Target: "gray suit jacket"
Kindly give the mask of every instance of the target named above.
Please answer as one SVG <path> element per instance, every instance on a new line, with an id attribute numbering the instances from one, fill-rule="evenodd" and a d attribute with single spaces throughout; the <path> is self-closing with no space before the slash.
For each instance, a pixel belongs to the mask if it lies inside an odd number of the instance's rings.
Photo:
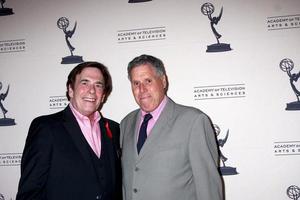
<path id="1" fill-rule="evenodd" d="M 169 98 L 167 103 L 158 120 L 151 131 L 151 132 L 139 154 L 138 155 L 136 146 L 137 140 L 137 135 L 141 113 L 139 109 L 128 114 L 121 122 L 121 136 L 123 183 L 123 192 L 124 200 L 219 200 L 223 199 L 222 182 L 218 169 L 219 158 L 215 135 L 208 116 L 199 110 L 195 108 L 183 106 L 175 103 Z"/>

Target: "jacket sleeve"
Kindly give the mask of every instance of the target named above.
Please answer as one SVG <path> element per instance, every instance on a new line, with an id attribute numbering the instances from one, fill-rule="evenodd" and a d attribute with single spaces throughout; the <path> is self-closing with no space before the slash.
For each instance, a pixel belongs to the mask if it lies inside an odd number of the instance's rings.
<path id="1" fill-rule="evenodd" d="M 205 114 L 199 114 L 194 120 L 193 125 L 190 130 L 191 131 L 189 141 L 189 155 L 190 163 L 192 168 L 193 178 L 195 182 L 196 187 L 197 199 L 200 200 L 204 199 L 211 200 L 223 200 L 223 185 L 221 177 L 218 170 L 219 162 L 218 147 L 217 147 L 215 134 L 209 119 Z"/>
<path id="2" fill-rule="evenodd" d="M 45 187 L 49 170 L 50 169 L 51 155 L 53 140 L 51 133 L 51 127 L 40 118 L 37 118 L 31 123 L 25 145 L 23 152 L 21 164 L 21 177 L 19 182 L 18 191 L 16 198 L 16 200 L 29 200 L 33 199 L 36 200 L 40 200 L 45 199 Z"/>

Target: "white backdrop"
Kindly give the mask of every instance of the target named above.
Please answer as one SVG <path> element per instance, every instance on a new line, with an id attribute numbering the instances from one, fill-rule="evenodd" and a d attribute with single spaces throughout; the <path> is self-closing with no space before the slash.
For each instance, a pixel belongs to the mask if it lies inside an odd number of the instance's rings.
<path id="1" fill-rule="evenodd" d="M 77 21 L 77 26 L 73 36 L 68 40 L 75 48 L 74 55 L 82 56 L 84 61 L 96 60 L 108 66 L 113 78 L 113 91 L 102 111 L 105 116 L 119 122 L 129 112 L 137 107 L 132 96 L 126 70 L 128 62 L 140 54 L 150 54 L 161 59 L 165 64 L 170 84 L 168 95 L 178 103 L 194 106 L 202 110 L 210 116 L 214 124 L 220 128 L 218 139 L 225 139 L 228 131 L 228 137 L 224 146 L 220 146 L 220 150 L 228 159 L 225 163 L 227 167 L 236 168 L 237 174 L 224 175 L 227 200 L 279 199 L 294 199 L 290 194 L 294 192 L 296 200 L 299 196 L 300 178 L 300 109 L 286 110 L 287 103 L 298 101 L 292 89 L 288 75 L 280 69 L 279 64 L 282 59 L 287 58 L 293 60 L 294 66 L 290 73 L 300 73 L 300 0 L 224 1 L 217 0 L 209 2 L 215 7 L 211 17 L 218 17 L 223 6 L 223 13 L 218 23 L 214 26 L 221 35 L 220 42 L 230 44 L 232 51 L 210 53 L 206 52 L 207 46 L 216 43 L 208 17 L 201 12 L 201 6 L 207 1 L 195 0 L 154 0 L 142 3 L 130 3 L 126 0 L 105 1 L 101 0 L 82 1 L 54 0 L 50 1 L 30 0 L 25 1 L 15 0 L 7 0 L 2 6 L 12 9 L 13 14 L 8 15 L 4 9 L 0 10 L 0 69 L 1 94 L 5 94 L 9 84 L 9 90 L 6 98 L 1 99 L 1 103 L 7 111 L 6 117 L 15 120 L 15 125 L 0 125 L 0 196 L 5 199 L 15 199 L 20 171 L 20 160 L 27 133 L 31 120 L 37 116 L 57 112 L 66 105 L 65 92 L 65 84 L 68 73 L 76 64 L 61 64 L 62 57 L 71 55 L 65 40 L 65 34 L 57 25 L 57 20 L 61 17 L 67 17 L 69 24 L 66 30 L 72 30 Z M 300 91 L 300 79 L 293 82 Z M 0 123 L 3 116 L 0 111 Z M 296 190 L 288 189 L 291 185 Z"/>

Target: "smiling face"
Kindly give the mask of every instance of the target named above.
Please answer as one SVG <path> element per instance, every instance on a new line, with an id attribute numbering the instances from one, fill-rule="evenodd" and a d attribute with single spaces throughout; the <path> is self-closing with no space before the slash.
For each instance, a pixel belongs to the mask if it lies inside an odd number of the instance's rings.
<path id="1" fill-rule="evenodd" d="M 146 112 L 151 112 L 157 108 L 162 101 L 165 95 L 165 91 L 167 83 L 166 80 L 166 76 L 164 75 L 159 76 L 156 72 L 154 67 L 153 67 L 149 64 L 142 64 L 144 65 L 137 66 L 133 68 L 132 69 L 130 73 L 132 90 L 135 100 L 142 110 Z"/>
<path id="2" fill-rule="evenodd" d="M 70 102 L 75 109 L 81 114 L 90 118 L 93 117 L 94 112 L 97 111 L 100 105 L 103 101 L 105 96 L 104 91 L 104 79 L 102 74 L 100 70 L 96 68 L 92 67 L 87 67 L 82 70 L 80 74 L 77 73 L 73 89 L 70 84 L 68 87 L 69 89 L 68 93 L 70 97 Z"/>

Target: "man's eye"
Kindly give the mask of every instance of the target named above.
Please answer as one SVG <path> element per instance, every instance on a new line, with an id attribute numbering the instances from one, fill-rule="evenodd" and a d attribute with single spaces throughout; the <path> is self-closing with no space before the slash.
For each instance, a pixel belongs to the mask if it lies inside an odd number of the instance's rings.
<path id="1" fill-rule="evenodd" d="M 133 82 L 133 86 L 139 86 L 139 82 Z"/>
<path id="2" fill-rule="evenodd" d="M 101 83 L 97 84 L 96 83 L 96 87 L 100 89 L 103 89 L 104 87 L 105 86 Z"/>
<path id="3" fill-rule="evenodd" d="M 87 85 L 87 82 L 86 81 L 82 81 L 81 84 L 83 85 Z"/>

